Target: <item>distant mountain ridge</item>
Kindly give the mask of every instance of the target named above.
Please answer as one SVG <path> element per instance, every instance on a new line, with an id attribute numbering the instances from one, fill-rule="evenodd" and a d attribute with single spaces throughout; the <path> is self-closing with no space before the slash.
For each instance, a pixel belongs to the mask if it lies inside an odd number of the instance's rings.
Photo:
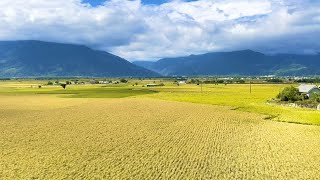
<path id="1" fill-rule="evenodd" d="M 109 53 L 102 51 L 94 50 L 82 45 L 78 45 L 55 43 L 29 40 L 27 41 L 0 41 L 0 77 L 28 77 L 65 76 L 102 77 L 121 77 L 125 76 L 136 77 L 142 77 L 159 76 L 159 74 L 139 66 L 133 64 L 124 59 Z"/>
<path id="2" fill-rule="evenodd" d="M 317 74 L 320 75 L 320 55 L 302 55 L 288 54 L 268 55 L 250 50 L 241 50 L 243 51 L 223 52 L 217 52 L 198 55 L 194 55 L 183 57 L 161 59 L 155 62 L 148 62 L 140 61 L 132 62 L 135 64 L 157 72 L 163 75 L 187 75 L 191 76 L 204 75 L 284 75 L 282 76 L 291 75 L 289 76 L 298 75 L 313 75 Z"/>

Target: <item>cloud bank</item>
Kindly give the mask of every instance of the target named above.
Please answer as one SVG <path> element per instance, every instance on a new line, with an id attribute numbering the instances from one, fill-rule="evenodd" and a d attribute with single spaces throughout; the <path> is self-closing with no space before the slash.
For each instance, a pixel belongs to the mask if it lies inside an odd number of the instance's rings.
<path id="1" fill-rule="evenodd" d="M 202 0 L 187 2 L 180 0 L 175 0 L 159 5 L 147 5 L 138 0 L 110 0 L 97 7 L 92 7 L 89 3 L 84 3 L 80 0 L 56 0 L 52 1 L 42 0 L 21 0 L 17 1 L 7 0 L 0 0 L 0 40 L 37 40 L 68 43 L 83 44 L 96 49 L 105 50 L 130 60 L 153 60 L 166 57 L 172 57 L 216 51 L 225 51 L 245 49 L 250 49 L 268 53 L 315 53 L 320 52 L 320 3 L 314 0 Z"/>

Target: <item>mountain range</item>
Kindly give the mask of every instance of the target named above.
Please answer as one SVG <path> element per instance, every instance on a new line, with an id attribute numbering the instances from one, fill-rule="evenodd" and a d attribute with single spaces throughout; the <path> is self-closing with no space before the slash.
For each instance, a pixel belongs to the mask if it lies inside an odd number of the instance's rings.
<path id="1" fill-rule="evenodd" d="M 308 55 L 285 54 L 269 55 L 249 50 L 226 52 L 218 52 L 181 57 L 161 59 L 155 62 L 141 61 L 137 61 L 132 63 L 122 58 L 104 51 L 95 50 L 82 45 L 77 45 L 28 40 L 24 41 L 0 41 L 0 77 L 69 77 L 73 76 L 90 77 L 144 77 L 171 76 L 177 75 L 178 76 L 225 75 L 280 75 L 285 76 L 320 75 L 320 54 Z"/>
<path id="2" fill-rule="evenodd" d="M 199 55 L 194 55 L 183 57 L 161 59 L 155 62 L 141 61 L 137 61 L 132 63 L 164 75 L 185 75 L 189 76 L 208 75 L 276 75 L 287 76 L 300 75 L 313 75 L 320 74 L 320 54 L 312 55 L 281 54 L 273 55 L 268 55 L 250 50 L 244 50 L 240 51 L 207 53 Z"/>
<path id="3" fill-rule="evenodd" d="M 43 77 L 56 76 L 63 77 L 67 76 L 98 77 L 120 77 L 124 76 L 137 77 L 148 77 L 159 76 L 159 74 L 139 66 L 133 64 L 124 59 L 104 51 L 93 50 L 85 46 L 37 41 L 0 41 L 0 77 Z"/>

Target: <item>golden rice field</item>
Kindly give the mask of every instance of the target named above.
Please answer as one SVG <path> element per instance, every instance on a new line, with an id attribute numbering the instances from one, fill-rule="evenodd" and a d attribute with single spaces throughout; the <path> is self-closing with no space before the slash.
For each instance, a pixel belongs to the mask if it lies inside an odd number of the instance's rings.
<path id="1" fill-rule="evenodd" d="M 73 98 L 68 107 L 53 108 L 48 104 L 32 104 L 33 99 L 25 98 L 25 103 L 21 103 L 20 98 L 13 97 L 10 103 L 17 101 L 21 106 L 16 109 L 11 106 L 1 107 L 1 147 L 0 176 L 6 179 L 31 179 L 92 178 L 122 179 L 126 178 L 143 179 L 159 178 L 164 179 L 191 178 L 218 179 L 243 178 L 248 179 L 265 178 L 269 179 L 274 178 L 315 178 L 320 176 L 320 158 L 319 154 L 320 140 L 320 128 L 316 126 L 309 126 L 268 121 L 264 121 L 260 115 L 234 111 L 225 107 L 221 107 L 136 98 L 105 100 L 90 100 L 86 101 L 78 100 L 81 105 L 74 105 Z M 48 97 L 41 97 L 38 101 L 60 103 L 59 99 Z M 1 100 L 2 106 L 6 103 Z"/>
<path id="2" fill-rule="evenodd" d="M 0 88 L 0 179 L 316 179 L 320 177 L 320 126 L 298 124 L 265 120 L 267 116 L 260 113 L 240 111 L 231 106 L 221 106 L 199 103 L 179 102 L 171 97 L 164 101 L 164 95 L 171 94 L 179 94 L 183 89 L 173 90 L 169 87 L 165 88 L 159 93 L 125 97 L 121 98 L 63 98 L 57 94 L 35 94 L 34 91 L 50 92 L 46 89 L 29 91 L 27 86 L 23 87 L 23 92 L 9 94 L 7 90 L 17 90 L 7 86 Z M 189 97 L 193 96 L 197 89 L 188 88 L 185 92 Z M 70 97 L 69 93 L 62 97 Z M 257 100 L 258 105 L 263 100 Z"/>

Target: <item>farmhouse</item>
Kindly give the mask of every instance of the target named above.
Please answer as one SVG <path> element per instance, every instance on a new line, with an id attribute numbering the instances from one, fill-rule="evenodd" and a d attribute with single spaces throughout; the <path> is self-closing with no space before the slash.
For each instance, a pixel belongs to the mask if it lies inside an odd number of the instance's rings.
<path id="1" fill-rule="evenodd" d="M 158 85 L 156 84 L 147 84 L 147 87 L 156 87 Z"/>
<path id="2" fill-rule="evenodd" d="M 299 88 L 299 92 L 300 94 L 304 93 L 310 98 L 313 94 L 320 93 L 320 91 L 319 87 L 318 87 L 315 85 L 300 85 Z"/>
<path id="3" fill-rule="evenodd" d="M 186 84 L 186 81 L 179 81 L 178 84 L 181 85 Z"/>
<path id="4" fill-rule="evenodd" d="M 99 84 L 109 84 L 109 82 L 107 81 L 99 81 Z"/>

